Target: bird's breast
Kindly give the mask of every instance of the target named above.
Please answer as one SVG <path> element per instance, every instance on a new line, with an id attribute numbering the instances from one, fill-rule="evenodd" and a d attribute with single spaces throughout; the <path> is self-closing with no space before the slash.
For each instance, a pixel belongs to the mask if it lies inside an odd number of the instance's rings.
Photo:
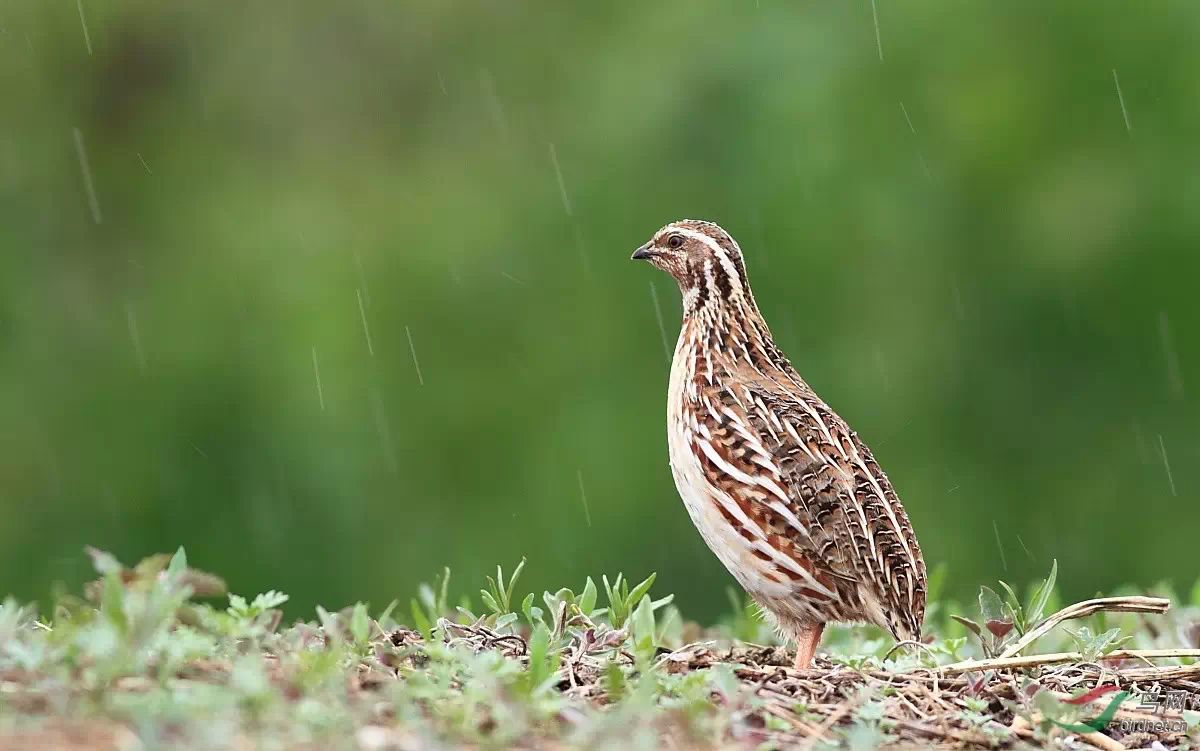
<path id="1" fill-rule="evenodd" d="M 783 583 L 764 577 L 762 559 L 755 556 L 753 544 L 742 531 L 730 523 L 728 515 L 721 513 L 723 491 L 713 485 L 704 471 L 698 442 L 705 440 L 699 427 L 697 395 L 700 389 L 695 379 L 706 377 L 698 369 L 694 351 L 686 341 L 681 341 L 674 359 L 668 398 L 668 444 L 671 469 L 677 489 L 691 520 L 708 546 L 744 589 L 753 594 L 768 599 L 783 597 L 788 589 Z M 729 506 L 727 497 L 723 505 Z"/>

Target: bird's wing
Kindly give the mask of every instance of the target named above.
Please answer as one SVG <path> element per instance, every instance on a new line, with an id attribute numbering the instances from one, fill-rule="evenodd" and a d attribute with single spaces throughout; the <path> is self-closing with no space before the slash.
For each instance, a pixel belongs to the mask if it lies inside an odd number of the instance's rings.
<path id="1" fill-rule="evenodd" d="M 846 424 L 800 380 L 782 382 L 755 371 L 730 380 L 713 397 L 725 422 L 720 427 L 719 440 L 727 445 L 725 455 L 734 456 L 756 482 L 733 485 L 769 530 L 790 541 L 793 555 L 805 561 L 821 583 L 859 617 L 879 623 L 895 633 L 918 633 L 924 609 L 925 569 L 911 526 L 887 479 L 868 450 Z"/>

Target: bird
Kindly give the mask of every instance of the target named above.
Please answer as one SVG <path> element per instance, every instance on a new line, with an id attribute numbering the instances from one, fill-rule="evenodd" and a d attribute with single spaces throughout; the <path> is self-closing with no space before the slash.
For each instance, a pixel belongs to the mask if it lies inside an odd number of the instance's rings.
<path id="1" fill-rule="evenodd" d="M 681 220 L 665 225 L 631 255 L 668 273 L 679 285 L 683 306 L 682 324 L 671 366 L 667 402 L 668 453 L 674 482 L 690 517 L 711 551 L 796 649 L 794 669 L 809 669 L 827 623 L 872 623 L 886 630 L 899 642 L 920 640 L 927 592 L 927 570 L 912 525 L 889 480 L 864 442 L 803 380 L 776 343 L 752 294 L 741 249 L 729 233 L 711 221 Z"/>

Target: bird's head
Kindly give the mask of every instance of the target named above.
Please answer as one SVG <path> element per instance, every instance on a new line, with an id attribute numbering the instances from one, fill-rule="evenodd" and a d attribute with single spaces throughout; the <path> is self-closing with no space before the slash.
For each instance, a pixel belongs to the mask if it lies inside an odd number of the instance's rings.
<path id="1" fill-rule="evenodd" d="M 656 232 L 650 240 L 635 251 L 632 258 L 636 260 L 645 260 L 669 274 L 676 280 L 684 297 L 685 310 L 693 310 L 705 304 L 719 304 L 742 300 L 751 301 L 741 249 L 729 234 L 715 223 L 699 220 L 681 220 L 668 224 Z"/>

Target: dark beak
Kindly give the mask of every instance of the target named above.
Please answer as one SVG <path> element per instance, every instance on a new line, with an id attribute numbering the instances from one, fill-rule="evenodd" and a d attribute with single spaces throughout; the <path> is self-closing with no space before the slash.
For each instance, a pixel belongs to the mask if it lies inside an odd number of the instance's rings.
<path id="1" fill-rule="evenodd" d="M 647 260 L 652 258 L 653 254 L 651 251 L 652 244 L 648 242 L 637 249 L 632 255 L 631 260 Z"/>

